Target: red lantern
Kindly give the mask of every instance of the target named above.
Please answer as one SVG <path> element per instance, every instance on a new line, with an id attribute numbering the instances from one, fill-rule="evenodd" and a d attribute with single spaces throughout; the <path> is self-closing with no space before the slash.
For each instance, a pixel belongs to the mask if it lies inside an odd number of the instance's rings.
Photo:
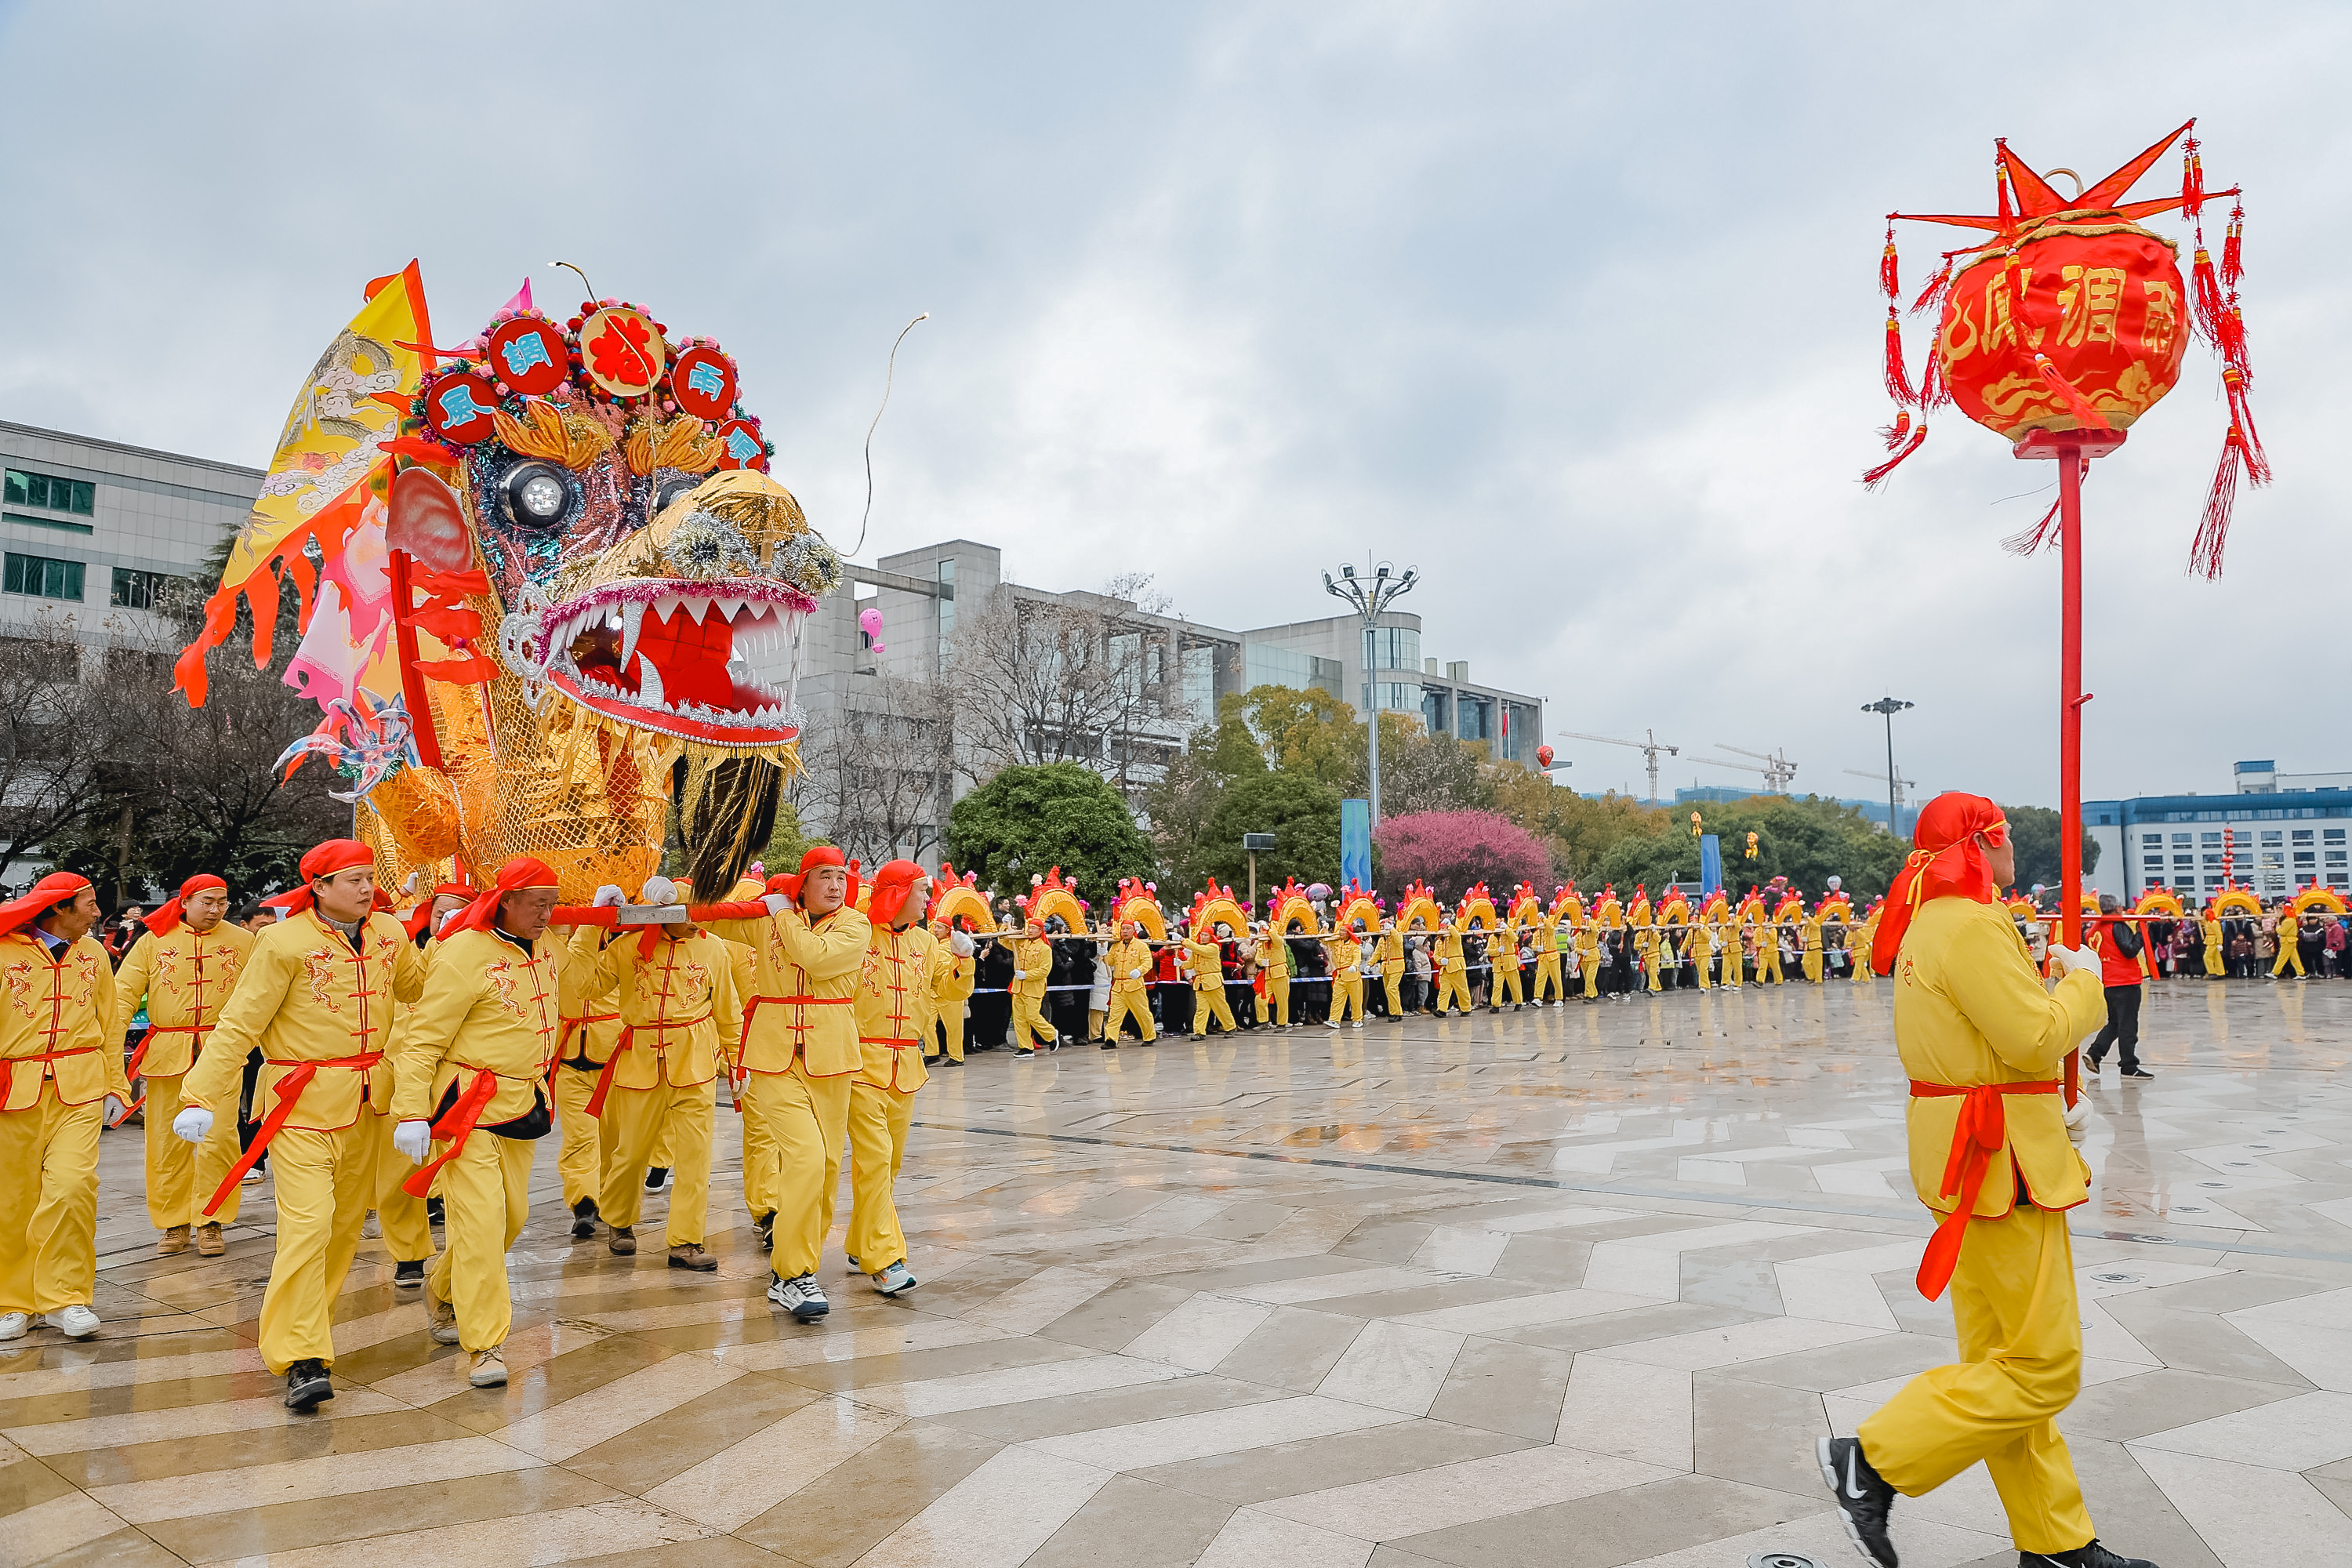
<path id="1" fill-rule="evenodd" d="M 1537 749 L 1536 754 L 1540 769 L 1547 771 L 1550 770 L 1555 753 L 1552 748 L 1547 744 L 1541 744 Z"/>

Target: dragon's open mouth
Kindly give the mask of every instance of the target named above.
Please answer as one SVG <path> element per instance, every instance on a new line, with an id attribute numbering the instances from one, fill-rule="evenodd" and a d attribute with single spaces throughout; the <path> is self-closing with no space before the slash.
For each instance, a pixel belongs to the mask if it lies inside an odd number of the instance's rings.
<path id="1" fill-rule="evenodd" d="M 794 587 L 771 581 L 731 579 L 710 583 L 641 579 L 604 584 L 539 614 L 546 681 L 594 712 L 624 723 L 687 740 L 747 748 L 795 741 L 803 721 L 795 702 L 800 629 L 815 602 Z"/>

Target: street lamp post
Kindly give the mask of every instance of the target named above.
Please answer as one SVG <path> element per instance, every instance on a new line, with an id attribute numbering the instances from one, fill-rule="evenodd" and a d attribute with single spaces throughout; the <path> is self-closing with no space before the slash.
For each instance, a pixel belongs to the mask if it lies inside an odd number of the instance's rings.
<path id="1" fill-rule="evenodd" d="M 1860 710 L 1878 713 L 1885 719 L 1886 731 L 1887 775 L 1889 792 L 1889 820 L 1890 833 L 1899 839 L 1900 836 L 1897 803 L 1900 788 L 1892 749 L 1892 718 L 1895 713 L 1912 708 L 1913 703 L 1886 696 L 1872 703 L 1864 705 Z"/>
<path id="2" fill-rule="evenodd" d="M 1360 576 L 1352 564 L 1343 564 L 1338 581 L 1327 571 L 1322 574 L 1326 592 L 1349 603 L 1364 620 L 1365 664 L 1370 729 L 1370 820 L 1375 829 L 1380 820 L 1379 697 L 1378 667 L 1373 636 L 1378 617 L 1398 598 L 1410 591 L 1417 581 L 1417 568 L 1408 567 L 1400 577 L 1387 562 L 1371 565 L 1370 576 Z"/>

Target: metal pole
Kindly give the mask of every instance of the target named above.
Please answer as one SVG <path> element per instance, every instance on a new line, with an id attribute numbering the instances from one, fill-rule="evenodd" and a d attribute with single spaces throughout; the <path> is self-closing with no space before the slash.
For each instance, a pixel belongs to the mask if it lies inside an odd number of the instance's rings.
<path id="1" fill-rule="evenodd" d="M 1892 712 L 1891 708 L 1885 715 L 1886 732 L 1887 775 L 1889 789 L 1889 813 L 1890 833 L 1899 840 L 1900 830 L 1897 803 L 1899 789 L 1892 745 Z"/>
<path id="2" fill-rule="evenodd" d="M 1365 662 L 1370 727 L 1370 769 L 1369 812 L 1370 826 L 1376 830 L 1381 817 L 1381 795 L 1379 728 L 1380 712 L 1374 653 L 1376 609 L 1366 614 Z"/>
<path id="3" fill-rule="evenodd" d="M 2082 854 L 2080 762 L 2082 692 L 2081 612 L 2083 572 L 2081 492 L 2082 453 L 2079 445 L 2062 446 L 2058 454 L 2062 557 L 2062 679 L 2060 815 L 2061 929 L 2067 947 L 2080 947 L 2083 942 L 2081 902 Z M 2065 1058 L 2063 1081 L 2065 1103 L 2071 1107 L 2079 1096 L 2079 1047 Z"/>

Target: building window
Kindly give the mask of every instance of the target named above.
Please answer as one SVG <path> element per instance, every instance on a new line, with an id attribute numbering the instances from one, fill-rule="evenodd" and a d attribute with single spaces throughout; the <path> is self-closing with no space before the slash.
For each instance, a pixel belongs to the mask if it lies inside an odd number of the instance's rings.
<path id="1" fill-rule="evenodd" d="M 2204 867 L 2216 868 L 2221 867 L 2225 856 L 2219 854 L 2207 854 L 2201 857 Z"/>
<path id="2" fill-rule="evenodd" d="M 2297 872 L 2295 879 L 2297 888 L 2306 888 L 2315 884 L 2316 877 L 2315 873 L 2309 872 Z"/>
<path id="3" fill-rule="evenodd" d="M 2347 861 L 2347 851 L 2343 849 L 2329 849 L 2325 852 L 2326 864 L 2333 866 L 2346 865 Z"/>
<path id="4" fill-rule="evenodd" d="M 2163 858 L 2159 856 L 2147 858 L 2145 863 L 2145 869 L 2152 874 L 2160 874 L 2165 868 L 2166 863 Z"/>
<path id="5" fill-rule="evenodd" d="M 2184 847 L 2191 844 L 2191 836 L 2187 833 L 2174 833 L 2171 841 L 2175 847 Z"/>
<path id="6" fill-rule="evenodd" d="M 2297 845 L 2306 845 L 2313 842 L 2314 829 L 2295 829 L 2291 834 L 2292 842 Z"/>
<path id="7" fill-rule="evenodd" d="M 2332 888 L 2342 888 L 2352 884 L 2352 872 L 2330 870 L 2326 875 L 2327 885 Z"/>
<path id="8" fill-rule="evenodd" d="M 2143 836 L 2143 843 L 2145 847 L 2161 847 L 2164 841 L 2162 833 L 2149 833 Z"/>
<path id="9" fill-rule="evenodd" d="M 2331 844 L 2341 844 L 2346 842 L 2347 830 L 2341 828 L 2326 828 L 2322 830 L 2323 841 Z"/>
<path id="10" fill-rule="evenodd" d="M 2193 868 L 2197 862 L 2193 855 L 2178 855 L 2173 858 L 2173 864 L 2176 868 L 2186 870 Z"/>
<path id="11" fill-rule="evenodd" d="M 937 566 L 937 579 L 940 590 L 937 601 L 937 625 L 938 656 L 943 666 L 950 656 L 955 623 L 955 561 L 941 560 Z"/>
<path id="12" fill-rule="evenodd" d="M 2283 830 L 2273 829 L 2266 829 L 2260 832 L 2260 842 L 2265 846 L 2275 846 L 2283 843 Z"/>
<path id="13" fill-rule="evenodd" d="M 1413 628 L 1375 626 L 1370 634 L 1375 668 L 1420 671 L 1422 667 L 1418 630 Z"/>
<path id="14" fill-rule="evenodd" d="M 2221 847 L 2223 843 L 2223 834 L 2220 832 L 2205 832 L 2200 835 L 2200 843 L 2207 846 Z"/>
<path id="15" fill-rule="evenodd" d="M 2295 850 L 2293 857 L 2294 865 L 2299 868 L 2316 864 L 2315 852 L 2308 850 Z"/>
<path id="16" fill-rule="evenodd" d="M 9 468 L 5 472 L 5 500 L 9 505 L 31 507 L 84 516 L 94 515 L 94 483 Z"/>
<path id="17" fill-rule="evenodd" d="M 5 576 L 0 576 L 0 592 L 54 599 L 79 601 L 84 597 L 85 563 L 10 552 L 5 553 Z"/>
<path id="18" fill-rule="evenodd" d="M 117 567 L 111 571 L 110 604 L 114 606 L 147 610 L 158 609 L 166 602 L 173 587 L 180 580 L 168 574 Z"/>

